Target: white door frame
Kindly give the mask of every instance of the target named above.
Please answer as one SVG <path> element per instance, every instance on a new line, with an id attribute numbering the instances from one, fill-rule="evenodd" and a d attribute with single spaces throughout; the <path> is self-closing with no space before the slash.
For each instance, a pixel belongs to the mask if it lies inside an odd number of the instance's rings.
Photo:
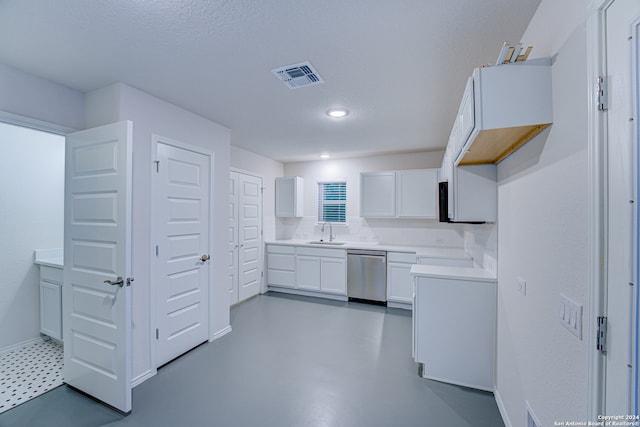
<path id="1" fill-rule="evenodd" d="M 159 197 L 159 190 L 155 175 L 155 162 L 157 158 L 158 143 L 163 143 L 177 148 L 191 151 L 209 157 L 210 182 L 209 209 L 209 248 L 213 249 L 214 235 L 213 217 L 214 213 L 214 179 L 215 153 L 205 148 L 189 144 L 156 134 L 152 134 L 151 141 L 151 166 L 150 170 L 151 190 L 150 204 L 151 208 L 149 251 L 150 263 L 149 277 L 151 282 L 149 294 L 150 308 L 150 326 L 149 334 L 151 342 L 151 364 L 154 375 L 157 371 L 157 362 L 158 344 L 155 331 L 158 326 L 157 293 L 154 283 L 158 278 L 158 259 L 155 255 L 155 246 L 160 238 L 158 216 L 153 213 L 153 209 Z M 220 268 L 219 263 L 212 251 L 211 263 L 208 280 L 209 294 L 209 304 L 207 328 L 210 343 L 214 338 L 214 334 L 211 328 L 212 311 L 214 306 L 214 299 L 212 286 L 214 282 L 214 272 L 216 268 Z"/>
<path id="2" fill-rule="evenodd" d="M 590 326 L 586 329 L 588 345 L 588 398 L 587 407 L 589 419 L 598 420 L 597 416 L 603 414 L 605 403 L 606 358 L 596 349 L 595 318 L 605 312 L 606 306 L 607 250 L 608 241 L 607 218 L 608 204 L 607 184 L 607 116 L 598 110 L 595 96 L 597 78 L 606 74 L 606 41 L 605 10 L 616 0 L 591 0 L 587 8 L 587 75 L 589 100 L 588 107 L 588 193 L 589 197 L 588 238 L 589 264 L 588 278 L 589 288 L 589 311 L 591 318 L 585 319 L 585 324 Z"/>
<path id="3" fill-rule="evenodd" d="M 230 167 L 229 170 L 231 172 L 235 172 L 255 177 L 260 178 L 262 182 L 261 195 L 261 202 L 259 207 L 260 211 L 260 217 L 261 227 L 262 233 L 260 237 L 261 243 L 259 246 L 259 252 L 258 256 L 260 271 L 260 294 L 263 294 L 267 292 L 265 279 L 264 274 L 264 267 L 265 263 L 264 258 L 264 191 L 265 179 L 263 175 L 259 174 L 249 171 L 234 167 Z"/>

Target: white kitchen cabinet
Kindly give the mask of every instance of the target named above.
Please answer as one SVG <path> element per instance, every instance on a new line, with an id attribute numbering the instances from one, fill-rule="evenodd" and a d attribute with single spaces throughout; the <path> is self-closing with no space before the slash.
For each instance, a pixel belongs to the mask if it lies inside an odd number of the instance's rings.
<path id="1" fill-rule="evenodd" d="M 316 291 L 320 290 L 321 274 L 321 259 L 317 256 L 296 255 L 296 288 L 299 289 Z"/>
<path id="2" fill-rule="evenodd" d="M 413 350 L 415 362 L 423 364 L 422 377 L 488 391 L 494 390 L 493 379 L 496 314 L 496 279 L 475 278 L 415 276 L 415 295 L 413 315 Z"/>
<path id="3" fill-rule="evenodd" d="M 397 188 L 397 217 L 426 218 L 436 219 L 438 212 L 438 202 L 437 198 L 438 186 L 438 169 L 426 169 L 422 170 L 405 170 L 396 172 Z"/>
<path id="4" fill-rule="evenodd" d="M 58 268 L 42 265 L 40 265 L 40 332 L 52 338 L 62 341 L 63 337 L 62 328 L 62 295 L 63 273 L 62 268 Z"/>
<path id="5" fill-rule="evenodd" d="M 360 217 L 396 217 L 396 179 L 395 172 L 361 172 L 360 189 Z"/>
<path id="6" fill-rule="evenodd" d="M 497 218 L 497 166 L 492 164 L 469 166 L 459 166 L 454 168 L 448 187 L 449 195 L 449 217 L 452 221 L 465 222 L 495 222 Z"/>
<path id="7" fill-rule="evenodd" d="M 475 68 L 467 84 L 458 113 L 461 120 L 460 127 L 457 131 L 460 137 L 460 149 L 456 151 L 455 165 L 494 164 L 498 163 L 531 139 L 551 124 L 553 120 L 551 89 L 551 70 L 550 59 L 543 58 L 535 60 L 491 67 Z"/>
<path id="8" fill-rule="evenodd" d="M 270 245 L 266 246 L 267 260 L 267 285 L 287 288 L 295 288 L 296 282 L 296 270 L 295 247 L 284 245 Z"/>
<path id="9" fill-rule="evenodd" d="M 417 261 L 415 253 L 409 253 L 387 252 L 387 303 L 394 303 L 408 304 L 405 308 L 411 308 L 413 293 L 413 278 L 410 273 L 411 268 Z"/>
<path id="10" fill-rule="evenodd" d="M 303 178 L 295 176 L 297 177 L 279 177 L 275 179 L 275 217 L 303 217 L 303 188 L 304 182 Z"/>
<path id="11" fill-rule="evenodd" d="M 307 247 L 302 246 L 297 248 L 296 253 L 296 271 L 297 275 L 296 284 L 297 289 L 307 290 L 346 295 L 346 251 L 342 249 Z"/>
<path id="12" fill-rule="evenodd" d="M 371 218 L 437 218 L 437 205 L 438 169 L 419 169 L 415 170 L 390 171 L 382 172 L 361 172 L 360 205 L 360 216 Z"/>

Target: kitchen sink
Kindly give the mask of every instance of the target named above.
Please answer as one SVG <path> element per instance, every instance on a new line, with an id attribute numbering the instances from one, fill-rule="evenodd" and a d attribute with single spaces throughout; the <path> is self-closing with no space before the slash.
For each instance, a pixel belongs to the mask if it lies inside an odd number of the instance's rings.
<path id="1" fill-rule="evenodd" d="M 337 246 L 346 244 L 346 242 L 327 241 L 310 241 L 309 244 L 326 245 L 335 245 Z"/>

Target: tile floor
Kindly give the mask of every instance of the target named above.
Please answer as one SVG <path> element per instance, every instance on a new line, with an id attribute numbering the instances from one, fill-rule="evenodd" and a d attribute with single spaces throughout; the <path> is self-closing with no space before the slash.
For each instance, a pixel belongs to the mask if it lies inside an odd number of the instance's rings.
<path id="1" fill-rule="evenodd" d="M 63 348 L 61 344 L 53 340 L 47 340 L 25 346 L 19 349 L 0 355 L 0 413 L 10 409 L 63 384 L 62 370 L 63 366 Z"/>

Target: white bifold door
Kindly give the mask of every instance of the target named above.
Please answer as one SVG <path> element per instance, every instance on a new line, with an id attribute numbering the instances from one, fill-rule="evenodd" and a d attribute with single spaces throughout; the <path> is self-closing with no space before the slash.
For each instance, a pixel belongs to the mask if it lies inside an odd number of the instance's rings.
<path id="1" fill-rule="evenodd" d="M 157 157 L 153 180 L 153 215 L 155 219 L 154 233 L 158 239 L 154 251 L 152 264 L 154 285 L 157 303 L 157 366 L 161 366 L 203 342 L 208 340 L 210 256 L 210 224 L 211 156 L 173 141 L 157 138 L 155 144 Z"/>
<path id="2" fill-rule="evenodd" d="M 131 412 L 131 284 L 131 204 L 131 176 L 132 122 L 122 122 L 74 133 L 66 137 L 63 316 L 64 339 L 64 379 L 66 383 L 125 413 Z"/>
<path id="3" fill-rule="evenodd" d="M 229 208 L 229 233 L 228 237 L 229 245 L 229 286 L 230 304 L 235 304 L 259 293 L 262 274 L 262 258 L 261 254 L 262 240 L 262 178 L 233 171 L 230 173 Z"/>

